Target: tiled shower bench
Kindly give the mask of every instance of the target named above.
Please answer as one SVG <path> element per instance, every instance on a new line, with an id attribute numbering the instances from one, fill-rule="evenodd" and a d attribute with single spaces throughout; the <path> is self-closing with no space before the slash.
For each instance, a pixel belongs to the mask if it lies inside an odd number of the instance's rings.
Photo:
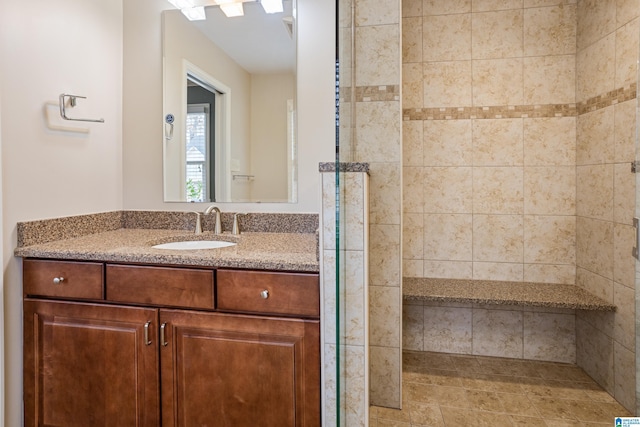
<path id="1" fill-rule="evenodd" d="M 590 334 L 588 325 L 593 316 L 605 316 L 610 322 L 617 307 L 577 286 L 556 284 L 422 278 L 403 278 L 403 350 L 490 356 L 577 364 L 578 351 L 584 352 L 584 340 L 578 345 L 577 337 Z"/>
<path id="2" fill-rule="evenodd" d="M 474 280 L 415 278 L 404 277 L 403 282 L 403 298 L 405 302 L 418 302 L 469 303 L 487 305 L 509 305 L 529 307 L 557 308 L 583 310 L 604 311 L 616 311 L 615 306 L 575 285 L 526 282 L 513 282 Z"/>

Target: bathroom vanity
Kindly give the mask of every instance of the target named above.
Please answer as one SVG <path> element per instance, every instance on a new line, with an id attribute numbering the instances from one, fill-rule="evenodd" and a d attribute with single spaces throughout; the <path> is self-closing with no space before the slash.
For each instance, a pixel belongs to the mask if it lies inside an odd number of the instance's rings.
<path id="1" fill-rule="evenodd" d="M 150 233 L 167 241 L 168 230 L 119 230 L 16 249 L 16 254 L 23 257 L 24 325 L 24 397 L 26 426 L 47 425 L 82 426 L 90 425 L 189 426 L 320 426 L 320 325 L 319 276 L 312 263 L 301 262 L 298 272 L 290 266 L 283 271 L 266 267 L 277 260 L 272 248 L 261 255 L 256 243 L 244 248 L 242 240 L 262 239 L 266 242 L 281 238 L 295 243 L 297 236 L 247 235 L 234 247 L 201 251 L 163 251 L 148 247 Z M 288 254 L 311 260 L 316 256 L 307 251 Z M 121 246 L 125 235 L 129 246 Z M 262 263 L 251 257 L 271 260 Z"/>

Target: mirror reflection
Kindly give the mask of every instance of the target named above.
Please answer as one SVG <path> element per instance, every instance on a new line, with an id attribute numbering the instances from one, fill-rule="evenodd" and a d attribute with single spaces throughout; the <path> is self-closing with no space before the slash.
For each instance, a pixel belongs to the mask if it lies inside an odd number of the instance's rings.
<path id="1" fill-rule="evenodd" d="M 180 10 L 163 11 L 164 127 L 164 198 L 166 202 L 295 202 L 297 197 L 295 88 L 296 78 L 294 1 L 284 0 L 284 12 L 267 14 L 258 2 L 243 2 L 244 16 L 228 17 L 216 6 L 205 6 L 206 20 L 189 21 Z"/>

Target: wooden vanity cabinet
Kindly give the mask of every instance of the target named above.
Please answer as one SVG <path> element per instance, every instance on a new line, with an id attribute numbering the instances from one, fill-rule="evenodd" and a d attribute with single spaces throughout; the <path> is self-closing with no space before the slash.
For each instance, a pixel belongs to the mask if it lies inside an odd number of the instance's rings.
<path id="1" fill-rule="evenodd" d="M 158 353 L 157 346 L 146 343 L 156 341 L 157 310 L 133 307 L 28 299 L 24 303 L 24 400 L 25 426 L 58 426 L 62 427 L 111 426 L 158 426 L 160 415 L 159 400 Z"/>
<path id="2" fill-rule="evenodd" d="M 25 260 L 24 343 L 25 426 L 78 426 L 94 425 L 183 426 L 297 426 L 314 427 L 320 425 L 319 287 L 318 274 L 179 268 L 104 264 L 104 300 L 91 303 L 76 301 L 73 295 L 67 301 L 51 300 L 44 284 L 27 285 L 27 277 L 33 277 L 33 270 L 39 271 L 39 279 L 50 283 L 52 276 L 45 271 L 60 275 L 55 261 Z M 215 274 L 227 301 L 234 306 L 223 313 L 215 306 Z M 65 299 L 64 293 L 57 289 L 54 298 Z M 76 263 L 81 271 L 91 263 Z M 296 282 L 303 297 L 296 296 Z M 70 278 L 65 283 L 78 283 Z"/>

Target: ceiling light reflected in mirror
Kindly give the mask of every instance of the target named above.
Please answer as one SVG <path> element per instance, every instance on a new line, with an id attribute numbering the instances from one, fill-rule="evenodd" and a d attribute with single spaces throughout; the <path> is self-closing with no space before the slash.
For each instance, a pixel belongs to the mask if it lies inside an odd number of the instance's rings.
<path id="1" fill-rule="evenodd" d="M 254 2 L 259 1 L 266 13 L 270 14 L 283 12 L 283 4 L 282 0 L 168 0 L 173 6 L 180 10 L 191 21 L 206 19 L 204 8 L 206 6 L 219 6 L 223 13 L 230 18 L 244 15 L 243 3 L 248 2 Z"/>

